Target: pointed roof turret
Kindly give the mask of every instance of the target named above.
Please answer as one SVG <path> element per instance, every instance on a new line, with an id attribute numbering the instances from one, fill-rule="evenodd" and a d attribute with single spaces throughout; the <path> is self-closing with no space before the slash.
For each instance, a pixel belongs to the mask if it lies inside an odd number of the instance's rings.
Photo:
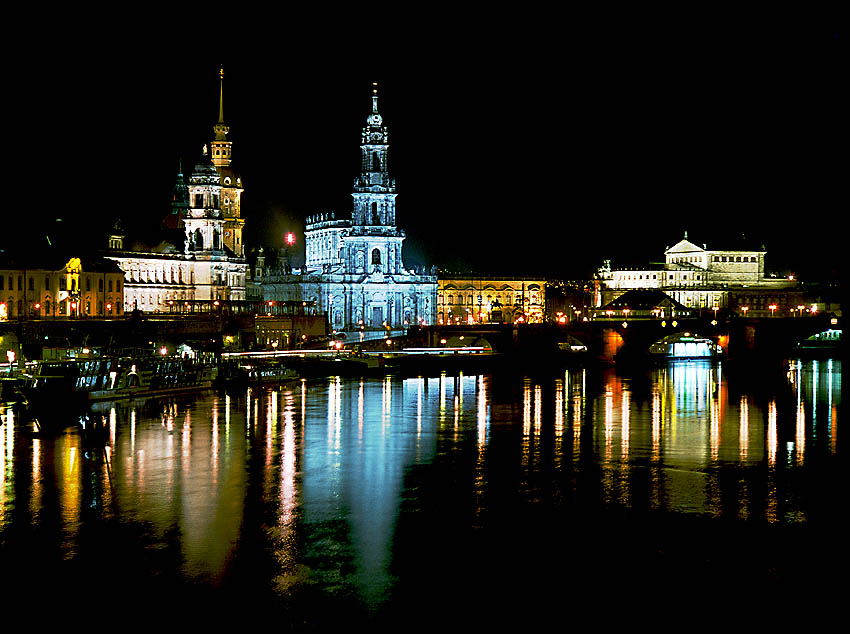
<path id="1" fill-rule="evenodd" d="M 177 175 L 172 192 L 172 207 L 173 213 L 177 213 L 176 209 L 184 209 L 188 208 L 189 197 L 187 184 L 182 169 L 182 159 L 178 158 L 178 166 Z"/>

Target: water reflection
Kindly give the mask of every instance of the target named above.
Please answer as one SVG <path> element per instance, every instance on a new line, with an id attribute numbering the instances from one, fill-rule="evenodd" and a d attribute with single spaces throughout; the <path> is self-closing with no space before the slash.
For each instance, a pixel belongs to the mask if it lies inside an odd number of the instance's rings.
<path id="1" fill-rule="evenodd" d="M 432 515 L 480 530 L 529 503 L 558 508 L 611 507 L 785 523 L 803 523 L 822 500 L 809 496 L 805 467 L 836 454 L 841 388 L 841 362 L 796 362 L 789 366 L 780 390 L 742 389 L 721 362 L 689 361 L 660 366 L 639 377 L 568 369 L 554 377 L 464 376 L 305 381 L 291 387 L 145 403 L 110 404 L 91 414 L 105 426 L 105 442 L 93 446 L 77 428 L 40 436 L 11 409 L 3 409 L 0 436 L 0 532 L 12 549 L 21 524 L 36 528 L 54 522 L 56 542 L 37 543 L 38 548 L 56 549 L 65 560 L 93 557 L 90 549 L 117 547 L 82 539 L 90 527 L 113 521 L 141 532 L 144 538 L 118 548 L 124 556 L 136 548 L 154 578 L 175 567 L 182 582 L 214 587 L 263 585 L 281 598 L 316 589 L 324 596 L 349 598 L 374 609 L 389 600 L 400 579 L 418 573 L 404 566 L 397 546 L 410 525 Z"/>

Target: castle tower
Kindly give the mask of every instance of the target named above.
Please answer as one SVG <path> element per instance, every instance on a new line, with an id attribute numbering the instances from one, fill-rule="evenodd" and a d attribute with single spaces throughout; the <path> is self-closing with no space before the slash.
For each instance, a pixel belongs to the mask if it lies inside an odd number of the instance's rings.
<path id="1" fill-rule="evenodd" d="M 211 160 L 220 177 L 221 193 L 221 210 L 224 221 L 223 236 L 223 245 L 237 257 L 244 257 L 244 246 L 242 240 L 242 233 L 245 220 L 241 218 L 241 197 L 243 190 L 241 178 L 231 165 L 232 155 L 232 142 L 226 139 L 230 129 L 224 122 L 223 111 L 223 84 L 224 72 L 222 67 L 219 74 L 220 78 L 219 116 L 214 128 L 214 139 L 211 144 L 210 151 Z"/>
<path id="2" fill-rule="evenodd" d="M 189 207 L 183 222 L 186 234 L 185 248 L 187 253 L 210 252 L 221 252 L 223 248 L 223 220 L 220 204 L 222 188 L 220 184 L 220 176 L 211 160 L 206 146 L 204 146 L 202 156 L 196 165 L 190 178 L 188 189 L 189 197 Z"/>

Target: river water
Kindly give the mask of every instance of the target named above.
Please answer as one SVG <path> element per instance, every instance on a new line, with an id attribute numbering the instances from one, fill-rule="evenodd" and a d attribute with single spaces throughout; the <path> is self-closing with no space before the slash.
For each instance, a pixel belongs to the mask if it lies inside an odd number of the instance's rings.
<path id="1" fill-rule="evenodd" d="M 106 613 L 130 623 L 250 623 L 262 616 L 287 630 L 319 631 L 364 623 L 379 627 L 530 625 L 543 617 L 574 625 L 589 617 L 594 622 L 696 622 L 742 612 L 752 619 L 826 616 L 837 587 L 831 572 L 846 570 L 846 469 L 840 441 L 841 361 L 823 360 L 743 367 L 727 362 L 680 362 L 628 370 L 571 368 L 553 372 L 407 378 L 323 379 L 231 394 L 213 392 L 140 403 L 106 404 L 91 414 L 104 424 L 103 437 L 85 435 L 78 426 L 39 433 L 11 409 L 3 409 L 0 435 L 0 600 L 41 620 L 49 617 L 99 619 Z"/>

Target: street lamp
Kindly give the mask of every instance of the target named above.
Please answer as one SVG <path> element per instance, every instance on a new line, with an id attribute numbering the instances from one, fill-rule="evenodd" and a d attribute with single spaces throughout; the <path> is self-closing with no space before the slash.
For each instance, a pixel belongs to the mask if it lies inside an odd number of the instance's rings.
<path id="1" fill-rule="evenodd" d="M 768 306 L 771 311 L 772 317 L 775 316 L 775 312 L 777 308 L 777 306 L 776 304 L 772 304 Z"/>

